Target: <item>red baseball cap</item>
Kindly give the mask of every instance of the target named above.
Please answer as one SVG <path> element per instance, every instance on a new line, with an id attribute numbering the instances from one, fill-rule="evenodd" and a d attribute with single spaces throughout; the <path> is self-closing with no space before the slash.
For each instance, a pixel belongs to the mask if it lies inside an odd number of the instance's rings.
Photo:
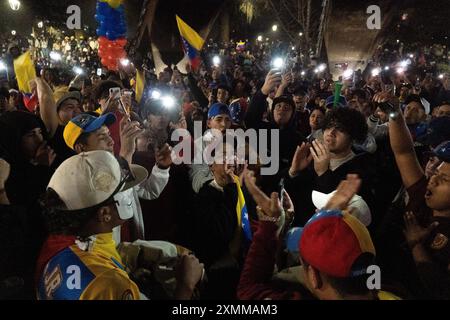
<path id="1" fill-rule="evenodd" d="M 332 277 L 343 278 L 354 277 L 365 274 L 368 266 L 374 264 L 375 253 L 375 249 L 369 233 L 366 227 L 356 218 L 351 215 L 340 210 L 321 210 L 312 217 L 301 231 L 300 241 L 298 242 L 300 254 L 303 260 L 320 271 Z"/>

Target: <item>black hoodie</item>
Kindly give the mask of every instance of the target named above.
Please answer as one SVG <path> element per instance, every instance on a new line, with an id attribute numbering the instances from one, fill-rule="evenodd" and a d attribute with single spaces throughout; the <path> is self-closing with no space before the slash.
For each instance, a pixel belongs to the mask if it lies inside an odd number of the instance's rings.
<path id="1" fill-rule="evenodd" d="M 277 124 L 275 123 L 273 114 L 274 108 L 271 109 L 270 122 L 263 122 L 263 113 L 267 110 L 268 104 L 266 98 L 268 97 L 259 90 L 252 98 L 245 117 L 245 122 L 248 128 L 257 129 L 279 129 L 280 138 L 279 141 L 280 171 L 289 167 L 297 147 L 305 139 L 297 131 L 295 127 L 295 112 L 294 110 L 288 125 L 282 128 Z M 271 145 L 269 141 L 269 150 Z M 270 134 L 268 139 L 270 142 Z"/>
<path id="2" fill-rule="evenodd" d="M 261 176 L 261 188 L 267 195 L 274 191 L 279 192 L 280 184 L 280 180 L 287 174 L 297 147 L 305 139 L 296 131 L 295 124 L 295 112 L 293 112 L 288 125 L 282 128 L 275 123 L 273 113 L 275 108 L 272 108 L 268 123 L 263 120 L 263 113 L 267 110 L 268 104 L 266 98 L 268 97 L 259 90 L 252 98 L 246 114 L 245 121 L 247 128 L 258 129 L 279 129 L 279 166 L 278 173 L 270 176 L 268 175 Z M 271 151 L 271 136 L 269 133 L 268 138 L 268 147 L 270 153 Z M 262 153 L 258 148 L 258 154 Z M 258 132 L 258 139 L 260 138 Z"/>
<path id="3" fill-rule="evenodd" d="M 21 150 L 22 138 L 27 132 L 35 128 L 41 128 L 44 136 L 44 140 L 46 140 L 46 129 L 40 118 L 28 112 L 20 111 L 13 111 L 6 113 L 0 117 L 0 151 L 5 160 L 10 164 L 11 168 L 10 175 L 5 186 L 7 194 L 11 204 L 30 206 L 36 205 L 39 197 L 44 192 L 53 172 L 49 166 L 33 165 L 26 158 Z"/>

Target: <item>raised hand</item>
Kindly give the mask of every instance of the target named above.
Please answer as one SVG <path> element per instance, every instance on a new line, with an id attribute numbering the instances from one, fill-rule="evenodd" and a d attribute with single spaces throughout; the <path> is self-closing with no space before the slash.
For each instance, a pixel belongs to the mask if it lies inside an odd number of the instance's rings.
<path id="1" fill-rule="evenodd" d="M 438 222 L 434 222 L 425 228 L 419 225 L 415 216 L 412 212 L 406 212 L 404 216 L 405 229 L 403 231 L 408 244 L 410 248 L 414 248 L 417 245 L 422 243 L 428 236 L 439 224 Z"/>
<path id="2" fill-rule="evenodd" d="M 177 265 L 175 268 L 176 271 L 177 289 L 176 299 L 190 299 L 194 290 L 196 286 L 202 279 L 204 275 L 204 264 L 199 262 L 199 260 L 193 255 L 182 255 L 179 260 Z"/>
<path id="3" fill-rule="evenodd" d="M 324 174 L 329 168 L 331 157 L 328 147 L 317 139 L 316 139 L 312 142 L 313 146 L 314 147 L 310 147 L 310 151 L 314 160 L 314 168 L 318 176 L 320 176 Z"/>
<path id="4" fill-rule="evenodd" d="M 162 146 L 162 148 L 157 148 L 156 151 L 156 162 L 157 166 L 161 169 L 167 169 L 172 165 L 173 161 L 172 156 L 171 157 L 172 149 L 167 143 Z"/>
<path id="5" fill-rule="evenodd" d="M 379 92 L 374 95 L 373 100 L 376 103 L 381 103 L 388 102 L 393 106 L 396 111 L 399 111 L 399 99 L 390 92 Z"/>
<path id="6" fill-rule="evenodd" d="M 270 70 L 266 77 L 264 84 L 261 89 L 261 91 L 264 95 L 268 95 L 276 86 L 280 84 L 282 79 L 281 75 L 278 71 L 274 70 Z"/>
<path id="7" fill-rule="evenodd" d="M 311 162 L 313 158 L 313 157 L 310 151 L 310 145 L 311 144 L 303 142 L 300 146 L 297 146 L 297 148 L 293 158 L 291 166 L 289 170 L 289 175 L 293 176 L 297 175 L 300 171 L 304 170 Z"/>
<path id="8" fill-rule="evenodd" d="M 335 192 L 326 205 L 325 209 L 329 210 L 336 209 L 342 210 L 347 208 L 348 204 L 354 195 L 357 194 L 361 184 L 361 180 L 357 174 L 348 174 L 345 180 L 341 181 L 337 188 L 336 192 Z"/>
<path id="9" fill-rule="evenodd" d="M 245 184 L 248 190 L 254 199 L 256 203 L 261 209 L 265 215 L 270 217 L 277 218 L 281 217 L 282 211 L 280 202 L 278 198 L 278 193 L 274 192 L 271 194 L 270 198 L 262 192 L 256 184 L 256 179 L 252 171 L 247 171 L 244 177 Z"/>
<path id="10" fill-rule="evenodd" d="M 31 161 L 36 165 L 51 166 L 54 161 L 56 157 L 56 153 L 54 151 L 51 147 L 46 144 L 48 143 L 44 141 L 39 147 L 36 152 L 34 159 Z"/>
<path id="11" fill-rule="evenodd" d="M 282 77 L 282 79 L 281 86 L 286 87 L 291 83 L 293 78 L 292 79 L 292 75 L 289 71 L 289 73 L 285 73 Z"/>
<path id="12" fill-rule="evenodd" d="M 136 140 L 138 136 L 142 134 L 143 130 L 140 127 L 138 122 L 134 121 L 129 121 L 128 117 L 124 116 L 120 122 L 120 137 L 121 143 L 120 156 L 124 157 L 130 164 L 132 156 L 135 151 L 136 147 Z"/>
<path id="13" fill-rule="evenodd" d="M 286 214 L 286 219 L 289 221 L 293 219 L 295 210 L 294 205 L 289 195 L 285 189 L 283 189 L 282 206 Z"/>

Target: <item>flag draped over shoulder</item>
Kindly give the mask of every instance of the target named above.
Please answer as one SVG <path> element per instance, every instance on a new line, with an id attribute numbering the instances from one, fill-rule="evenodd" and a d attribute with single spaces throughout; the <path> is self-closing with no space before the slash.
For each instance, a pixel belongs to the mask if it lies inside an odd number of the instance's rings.
<path id="1" fill-rule="evenodd" d="M 194 30 L 188 25 L 177 15 L 176 18 L 178 27 L 182 41 L 184 50 L 190 61 L 191 65 L 194 69 L 197 69 L 200 63 L 200 52 L 202 48 L 204 43 L 204 39 Z"/>
<path id="2" fill-rule="evenodd" d="M 29 85 L 30 81 L 36 78 L 36 74 L 34 64 L 31 58 L 30 52 L 28 51 L 23 54 L 14 60 L 14 69 L 19 89 L 21 91 L 24 93 L 31 93 L 31 89 Z"/>
<path id="3" fill-rule="evenodd" d="M 238 197 L 236 207 L 237 220 L 237 224 L 235 236 L 232 241 L 230 245 L 230 250 L 233 255 L 237 257 L 241 244 L 242 235 L 244 237 L 245 243 L 249 244 L 252 239 L 252 235 L 250 223 L 247 209 L 243 192 L 240 183 L 238 176 L 234 176 L 234 180 L 236 184 L 237 188 Z"/>

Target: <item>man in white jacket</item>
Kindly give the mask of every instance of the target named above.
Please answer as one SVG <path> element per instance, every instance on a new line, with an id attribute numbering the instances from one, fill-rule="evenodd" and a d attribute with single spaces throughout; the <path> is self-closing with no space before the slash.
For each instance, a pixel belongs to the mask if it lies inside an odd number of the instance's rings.
<path id="1" fill-rule="evenodd" d="M 211 106 L 208 112 L 208 128 L 209 128 L 203 136 L 194 141 L 194 161 L 196 162 L 201 160 L 202 163 L 194 163 L 191 168 L 189 173 L 193 189 L 197 194 L 205 183 L 214 179 L 213 175 L 208 164 L 203 161 L 203 151 L 216 139 L 220 139 L 220 137 L 215 136 L 213 132 L 221 132 L 223 135 L 227 129 L 230 129 L 232 123 L 230 113 L 227 105 L 219 102 Z"/>

